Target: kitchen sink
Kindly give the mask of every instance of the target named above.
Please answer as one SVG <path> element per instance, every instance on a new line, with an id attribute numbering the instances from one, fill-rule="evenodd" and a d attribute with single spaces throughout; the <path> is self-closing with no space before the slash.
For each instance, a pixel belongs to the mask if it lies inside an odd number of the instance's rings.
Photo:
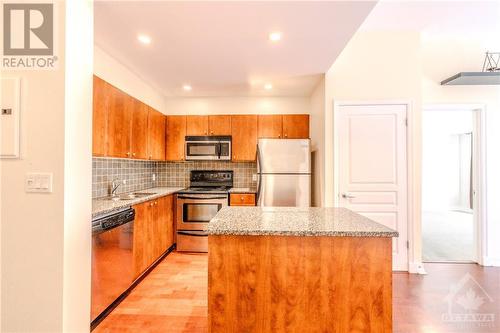
<path id="1" fill-rule="evenodd" d="M 126 193 L 115 196 L 113 196 L 105 197 L 104 200 L 118 201 L 127 200 L 131 200 L 144 197 L 147 196 L 154 195 L 157 193 L 151 192 L 136 192 L 132 193 Z"/>

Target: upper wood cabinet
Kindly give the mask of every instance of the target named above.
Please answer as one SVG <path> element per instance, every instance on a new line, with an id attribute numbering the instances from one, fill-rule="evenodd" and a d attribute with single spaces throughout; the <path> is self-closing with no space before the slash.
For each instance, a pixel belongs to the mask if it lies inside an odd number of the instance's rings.
<path id="1" fill-rule="evenodd" d="M 150 111 L 148 106 L 138 100 L 134 100 L 134 108 L 132 113 L 131 136 L 131 147 L 130 149 L 132 158 L 143 159 L 148 159 L 148 120 Z"/>
<path id="2" fill-rule="evenodd" d="M 229 115 L 211 115 L 209 116 L 208 117 L 209 135 L 215 135 L 220 136 L 227 135 L 231 135 L 231 116 Z"/>
<path id="3" fill-rule="evenodd" d="M 107 152 L 107 125 L 110 96 L 108 92 L 109 88 L 107 82 L 94 75 L 93 80 L 93 127 L 93 143 L 92 147 L 94 156 L 106 156 Z"/>
<path id="4" fill-rule="evenodd" d="M 165 156 L 166 136 L 165 132 L 166 130 L 166 121 L 165 116 L 161 113 L 149 107 L 148 126 L 148 158 L 152 160 L 165 160 Z"/>
<path id="5" fill-rule="evenodd" d="M 201 136 L 208 135 L 208 116 L 195 116 L 190 115 L 186 116 L 187 125 L 186 130 L 186 135 L 189 136 Z"/>
<path id="6" fill-rule="evenodd" d="M 114 87 L 109 85 L 110 105 L 108 112 L 108 118 L 107 135 L 108 139 L 107 152 L 107 156 L 124 158 L 131 157 L 130 141 L 131 135 L 131 129 L 132 111 L 134 107 L 134 103 L 133 100 L 127 98 L 128 96 L 120 90 Z"/>
<path id="7" fill-rule="evenodd" d="M 227 115 L 219 115 L 201 116 L 188 115 L 186 118 L 186 136 L 203 136 L 208 135 L 212 136 L 223 135 L 231 135 L 231 116 Z"/>
<path id="8" fill-rule="evenodd" d="M 165 160 L 165 116 L 96 76 L 94 76 L 93 99 L 93 156 L 105 156 L 123 158 Z"/>
<path id="9" fill-rule="evenodd" d="M 309 138 L 309 115 L 283 115 L 283 138 L 288 139 L 302 139 Z"/>
<path id="10" fill-rule="evenodd" d="M 258 115 L 258 138 L 282 138 L 282 115 Z"/>
<path id="11" fill-rule="evenodd" d="M 183 116 L 167 116 L 166 129 L 166 160 L 171 161 L 180 161 L 185 159 L 185 155 L 184 151 L 185 149 L 186 123 L 186 116 L 182 115 Z"/>
<path id="12" fill-rule="evenodd" d="M 256 157 L 257 131 L 257 125 L 258 121 L 256 115 L 231 115 L 232 133 L 232 161 L 254 161 Z"/>

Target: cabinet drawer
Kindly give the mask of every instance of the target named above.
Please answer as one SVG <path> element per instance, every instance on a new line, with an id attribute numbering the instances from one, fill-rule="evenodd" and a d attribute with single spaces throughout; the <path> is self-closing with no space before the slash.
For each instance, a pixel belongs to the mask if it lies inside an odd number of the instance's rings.
<path id="1" fill-rule="evenodd" d="M 233 206 L 255 206 L 255 194 L 241 194 L 233 193 L 231 194 L 230 195 L 230 205 Z"/>

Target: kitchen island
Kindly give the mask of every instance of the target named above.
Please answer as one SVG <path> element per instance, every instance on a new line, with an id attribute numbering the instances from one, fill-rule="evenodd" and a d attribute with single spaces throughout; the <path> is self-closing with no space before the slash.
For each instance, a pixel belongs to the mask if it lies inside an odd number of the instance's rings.
<path id="1" fill-rule="evenodd" d="M 392 237 L 398 237 L 397 232 L 344 208 L 284 208 L 228 207 L 222 209 L 208 225 L 209 241 L 209 270 L 208 290 L 209 328 L 213 332 L 392 332 Z"/>

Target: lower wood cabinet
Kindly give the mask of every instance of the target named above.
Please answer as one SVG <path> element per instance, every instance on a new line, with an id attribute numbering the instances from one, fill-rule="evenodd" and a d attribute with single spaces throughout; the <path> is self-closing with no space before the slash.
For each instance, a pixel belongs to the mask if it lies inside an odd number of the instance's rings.
<path id="1" fill-rule="evenodd" d="M 169 195 L 163 197 L 148 201 L 134 206 L 135 212 L 134 230 L 133 251 L 135 277 L 139 276 L 161 256 L 173 243 L 173 195 Z"/>
<path id="2" fill-rule="evenodd" d="M 231 193 L 230 196 L 230 206 L 255 206 L 256 203 L 255 198 L 255 194 L 251 193 Z"/>

